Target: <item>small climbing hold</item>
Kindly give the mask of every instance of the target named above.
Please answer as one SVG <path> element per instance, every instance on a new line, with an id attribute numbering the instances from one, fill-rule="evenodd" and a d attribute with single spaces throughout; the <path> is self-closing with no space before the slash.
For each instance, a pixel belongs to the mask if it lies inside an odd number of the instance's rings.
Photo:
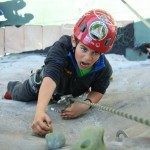
<path id="1" fill-rule="evenodd" d="M 46 134 L 45 139 L 46 137 L 46 141 L 48 145 L 49 149 L 57 149 L 62 147 L 65 146 L 66 141 L 65 137 L 62 133 L 52 132 L 54 133 L 50 133 Z"/>
<path id="2" fill-rule="evenodd" d="M 43 137 L 45 137 L 45 135 L 43 135 L 37 134 L 32 132 L 32 136 Z M 53 128 L 51 128 L 48 133 L 49 133 L 53 132 Z M 48 126 L 47 122 L 44 120 L 43 123 L 44 123 Z"/>
<path id="3" fill-rule="evenodd" d="M 103 139 L 104 133 L 104 129 L 100 127 L 96 126 L 90 126 L 85 128 L 81 131 L 81 132 L 79 140 L 78 139 L 77 143 L 74 144 L 71 150 L 106 150 L 106 147 Z"/>

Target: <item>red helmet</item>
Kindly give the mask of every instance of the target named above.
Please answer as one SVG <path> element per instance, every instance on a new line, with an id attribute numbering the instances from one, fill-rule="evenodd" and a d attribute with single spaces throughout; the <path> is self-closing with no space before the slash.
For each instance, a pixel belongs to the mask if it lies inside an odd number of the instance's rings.
<path id="1" fill-rule="evenodd" d="M 109 51 L 112 47 L 116 37 L 117 31 L 116 23 L 115 21 L 110 14 L 103 10 L 95 9 L 97 10 L 91 10 L 85 13 L 78 21 L 74 27 L 74 34 L 77 39 L 85 45 L 90 48 L 96 51 L 101 53 L 105 53 Z"/>

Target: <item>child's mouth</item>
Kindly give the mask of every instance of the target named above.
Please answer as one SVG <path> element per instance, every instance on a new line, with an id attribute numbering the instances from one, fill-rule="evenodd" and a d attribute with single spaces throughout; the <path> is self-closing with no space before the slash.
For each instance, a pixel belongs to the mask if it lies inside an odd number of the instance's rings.
<path id="1" fill-rule="evenodd" d="M 89 63 L 81 62 L 80 65 L 82 69 L 86 69 L 89 68 L 90 63 L 89 65 Z"/>

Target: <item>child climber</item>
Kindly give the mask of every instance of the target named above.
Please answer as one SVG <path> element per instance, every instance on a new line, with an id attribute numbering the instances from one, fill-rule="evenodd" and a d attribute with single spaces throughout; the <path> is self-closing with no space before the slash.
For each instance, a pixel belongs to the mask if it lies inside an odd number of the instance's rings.
<path id="1" fill-rule="evenodd" d="M 22 101 L 26 102 L 38 99 L 35 116 L 32 124 L 32 128 L 33 132 L 39 135 L 44 135 L 52 130 L 52 125 L 51 118 L 46 113 L 46 108 L 49 102 L 56 97 L 71 94 L 74 98 L 81 95 L 90 88 L 91 89 L 85 101 L 89 101 L 93 103 L 97 103 L 100 101 L 109 85 L 109 80 L 112 74 L 112 70 L 111 66 L 108 61 L 104 55 L 106 53 L 111 49 L 114 43 L 117 31 L 116 24 L 113 18 L 105 11 L 96 9 L 89 11 L 82 16 L 74 26 L 74 34 L 71 36 L 64 35 L 57 41 L 50 48 L 46 58 L 44 62 L 44 66 L 36 72 L 36 74 L 31 75 L 31 78 L 22 83 L 18 81 L 8 83 L 7 90 L 5 98 L 13 99 L 18 101 Z M 63 119 L 70 119 L 78 117 L 90 108 L 90 106 L 76 102 L 73 102 L 71 106 L 67 108 L 62 112 L 60 114 Z"/>

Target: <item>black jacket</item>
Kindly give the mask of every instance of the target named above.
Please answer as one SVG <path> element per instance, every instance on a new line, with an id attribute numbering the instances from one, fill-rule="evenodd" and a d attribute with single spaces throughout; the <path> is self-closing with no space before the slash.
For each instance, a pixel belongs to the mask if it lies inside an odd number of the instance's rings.
<path id="1" fill-rule="evenodd" d="M 108 61 L 104 55 L 100 56 L 99 60 L 96 63 L 92 71 L 82 77 L 78 77 L 77 71 L 78 69 L 74 56 L 71 41 L 71 37 L 66 35 L 63 35 L 58 41 L 53 44 L 50 49 L 45 60 L 45 68 L 44 77 L 51 77 L 56 83 L 56 93 L 63 95 L 71 94 L 75 97 L 80 95 L 84 93 L 90 86 L 92 91 L 100 92 L 100 93 L 104 94 L 110 82 L 109 81 L 110 77 L 112 74 L 112 69 Z"/>

